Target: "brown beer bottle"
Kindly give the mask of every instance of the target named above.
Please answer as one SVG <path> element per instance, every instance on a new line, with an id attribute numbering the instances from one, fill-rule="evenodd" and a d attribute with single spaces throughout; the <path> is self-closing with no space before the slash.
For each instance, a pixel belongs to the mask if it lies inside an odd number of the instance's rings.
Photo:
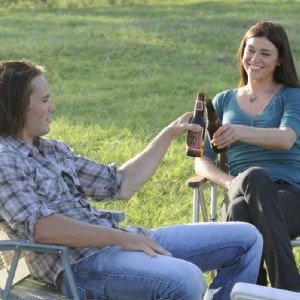
<path id="1" fill-rule="evenodd" d="M 226 147 L 222 148 L 218 148 L 211 143 L 214 134 L 222 125 L 219 119 L 218 118 L 216 113 L 211 99 L 206 99 L 205 102 L 207 117 L 208 121 L 207 122 L 207 126 L 206 128 L 207 130 L 210 143 L 210 145 L 213 151 L 217 153 L 220 153 L 226 150 L 228 148 Z"/>
<path id="2" fill-rule="evenodd" d="M 186 154 L 187 156 L 196 157 L 201 157 L 203 153 L 204 139 L 205 132 L 206 122 L 204 115 L 204 102 L 205 94 L 200 92 L 199 92 L 197 96 L 196 102 L 195 105 L 194 113 L 190 121 L 190 123 L 197 124 L 201 126 L 202 128 L 203 129 L 197 132 L 188 131 L 187 135 Z"/>

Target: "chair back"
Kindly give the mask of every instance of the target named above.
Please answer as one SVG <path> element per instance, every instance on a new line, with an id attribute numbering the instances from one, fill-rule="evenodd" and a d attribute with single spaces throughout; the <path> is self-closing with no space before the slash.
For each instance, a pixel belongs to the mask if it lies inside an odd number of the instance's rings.
<path id="1" fill-rule="evenodd" d="M 220 153 L 219 160 L 219 168 L 225 172 L 228 173 L 229 171 L 229 169 L 227 157 L 227 151 L 223 151 L 225 152 Z"/>
<path id="2" fill-rule="evenodd" d="M 8 276 L 8 272 L 9 272 L 13 257 L 13 251 L 1 251 L 1 248 L 0 250 L 0 287 L 3 291 L 4 290 L 6 281 Z M 13 283 L 14 284 L 20 281 L 30 275 L 30 273 L 26 263 L 24 254 L 23 252 L 20 256 L 17 269 L 15 275 Z M 12 239 L 11 232 L 11 231 L 5 222 L 0 222 L 0 240 L 10 240 L 10 236 Z"/>

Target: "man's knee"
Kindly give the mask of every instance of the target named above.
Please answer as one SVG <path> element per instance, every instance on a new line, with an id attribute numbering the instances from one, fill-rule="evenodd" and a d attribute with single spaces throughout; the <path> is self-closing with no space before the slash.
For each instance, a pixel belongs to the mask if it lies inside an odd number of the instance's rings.
<path id="1" fill-rule="evenodd" d="M 172 296 L 176 295 L 174 299 L 201 299 L 206 289 L 206 286 L 202 271 L 195 265 L 186 261 L 184 266 L 181 265 L 180 269 L 177 270 L 180 272 L 174 272 L 171 277 L 173 281 L 173 286 L 175 287 L 176 291 Z"/>

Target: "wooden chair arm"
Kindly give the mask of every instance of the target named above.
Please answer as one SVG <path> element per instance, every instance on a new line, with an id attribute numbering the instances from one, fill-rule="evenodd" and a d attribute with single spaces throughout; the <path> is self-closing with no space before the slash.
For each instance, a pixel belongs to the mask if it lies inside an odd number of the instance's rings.
<path id="1" fill-rule="evenodd" d="M 194 188 L 196 188 L 205 183 L 206 183 L 207 179 L 204 177 L 200 175 L 195 175 L 197 176 L 194 176 L 188 179 L 186 182 L 187 187 Z"/>
<path id="2" fill-rule="evenodd" d="M 196 175 L 188 179 L 186 182 L 187 187 L 194 188 L 196 188 L 202 185 L 208 181 L 205 177 L 200 175 Z M 216 165 L 222 170 L 227 173 L 228 173 L 227 154 L 226 152 L 222 152 L 219 157 L 220 158 L 216 161 Z"/>

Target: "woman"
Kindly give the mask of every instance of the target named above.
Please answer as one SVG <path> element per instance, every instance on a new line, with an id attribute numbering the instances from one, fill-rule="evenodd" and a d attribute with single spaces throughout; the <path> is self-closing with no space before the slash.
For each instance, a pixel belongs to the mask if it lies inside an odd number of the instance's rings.
<path id="1" fill-rule="evenodd" d="M 228 147 L 227 155 L 230 174 L 225 173 L 217 168 L 214 164 L 215 157 L 207 142 L 203 157 L 196 159 L 195 171 L 203 176 L 227 189 L 230 203 L 227 213 L 227 221 L 244 221 L 254 224 L 262 234 L 264 239 L 263 259 L 259 276 L 258 283 L 266 286 L 267 282 L 265 271 L 262 266 L 266 262 L 271 285 L 278 288 L 287 289 L 300 292 L 300 278 L 293 254 L 290 239 L 300 234 L 300 96 L 299 81 L 294 64 L 287 35 L 282 26 L 270 21 L 262 21 L 251 27 L 246 33 L 242 41 L 237 54 L 240 72 L 240 83 L 238 88 L 221 92 L 215 96 L 213 103 L 220 119 L 224 125 L 215 133 L 212 143 L 219 148 Z"/>

